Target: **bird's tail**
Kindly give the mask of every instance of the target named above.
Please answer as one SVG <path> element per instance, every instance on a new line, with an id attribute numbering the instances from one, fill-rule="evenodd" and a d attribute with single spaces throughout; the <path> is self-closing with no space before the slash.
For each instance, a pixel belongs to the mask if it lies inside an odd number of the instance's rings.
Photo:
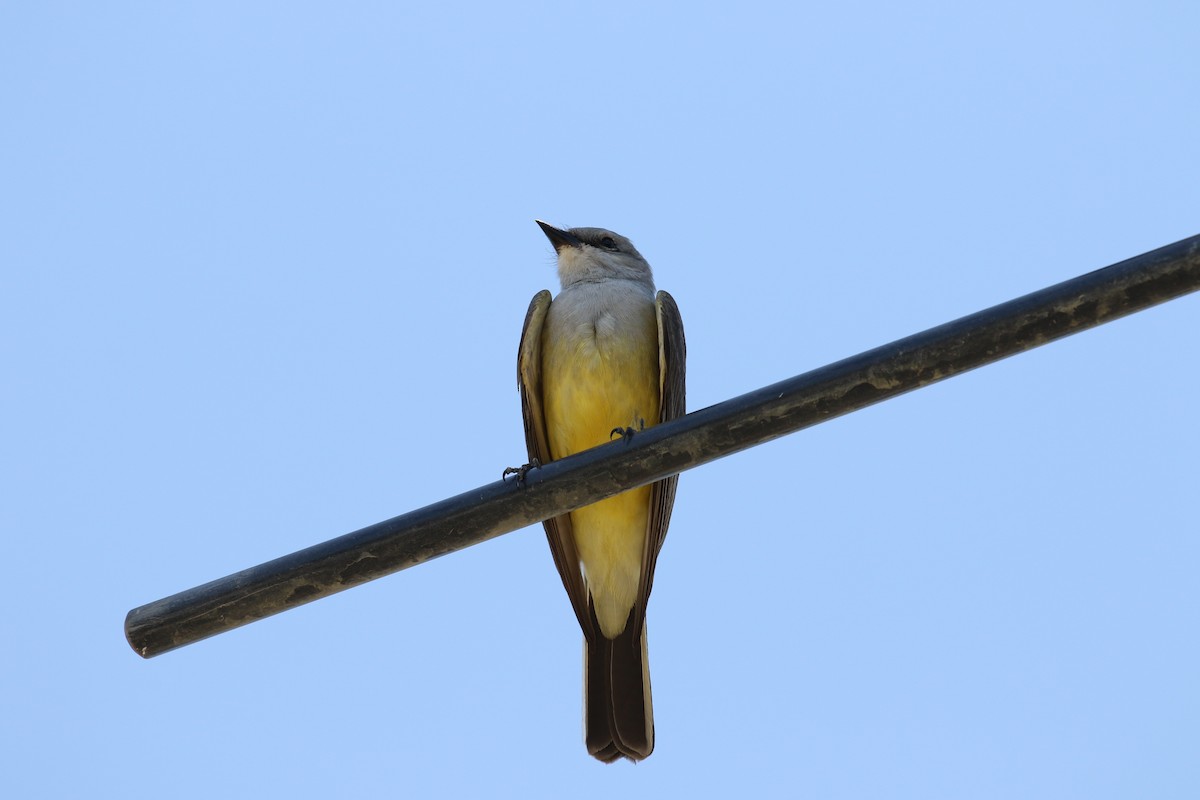
<path id="1" fill-rule="evenodd" d="M 641 625 L 635 624 L 632 616 L 622 634 L 611 640 L 606 638 L 594 627 L 593 641 L 584 640 L 585 739 L 589 753 L 604 762 L 612 762 L 623 756 L 636 762 L 650 755 L 654 747 L 654 728 L 644 620 Z"/>

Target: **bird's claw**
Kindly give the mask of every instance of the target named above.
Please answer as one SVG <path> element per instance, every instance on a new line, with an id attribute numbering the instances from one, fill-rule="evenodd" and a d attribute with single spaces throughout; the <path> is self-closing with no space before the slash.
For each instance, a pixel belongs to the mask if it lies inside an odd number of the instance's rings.
<path id="1" fill-rule="evenodd" d="M 541 467 L 540 461 L 535 458 L 528 463 L 520 467 L 509 467 L 505 468 L 502 474 L 502 481 L 506 479 L 510 474 L 516 474 L 516 485 L 520 488 L 524 487 L 527 474 L 531 469 L 536 469 Z"/>
<path id="2" fill-rule="evenodd" d="M 635 433 L 645 431 L 645 423 L 644 419 L 638 419 L 638 426 L 636 430 L 630 426 L 613 428 L 610 434 L 610 440 L 619 433 L 624 441 L 629 441 Z"/>

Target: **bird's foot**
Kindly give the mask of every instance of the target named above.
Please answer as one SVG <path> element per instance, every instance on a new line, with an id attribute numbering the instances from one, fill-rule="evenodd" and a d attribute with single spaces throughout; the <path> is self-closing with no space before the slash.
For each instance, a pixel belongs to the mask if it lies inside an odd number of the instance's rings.
<path id="1" fill-rule="evenodd" d="M 610 440 L 619 434 L 621 436 L 622 440 L 628 442 L 634 435 L 637 431 L 632 427 L 616 427 L 610 433 Z"/>
<path id="2" fill-rule="evenodd" d="M 532 469 L 536 469 L 541 467 L 540 461 L 535 458 L 528 463 L 520 467 L 509 467 L 505 468 L 502 474 L 502 481 L 506 479 L 510 474 L 516 475 L 516 485 L 520 488 L 524 487 L 527 474 Z"/>
<path id="3" fill-rule="evenodd" d="M 627 442 L 632 438 L 634 434 L 645 430 L 645 423 L 644 419 L 637 419 L 638 425 L 636 429 L 630 426 L 613 428 L 610 434 L 610 440 L 614 437 L 619 434 L 623 440 Z"/>

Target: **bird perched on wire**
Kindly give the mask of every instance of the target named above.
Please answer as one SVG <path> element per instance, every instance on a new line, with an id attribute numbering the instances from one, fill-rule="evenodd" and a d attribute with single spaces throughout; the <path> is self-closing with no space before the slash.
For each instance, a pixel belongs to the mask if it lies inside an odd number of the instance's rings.
<path id="1" fill-rule="evenodd" d="M 601 228 L 560 229 L 538 221 L 556 251 L 561 290 L 554 299 L 545 289 L 533 297 L 524 325 L 518 353 L 518 376 L 530 464 L 549 462 L 607 442 L 617 433 L 628 439 L 640 430 L 685 414 L 685 341 L 678 308 L 669 294 L 656 291 L 650 266 L 627 238 Z M 584 635 L 585 740 L 589 753 L 606 763 L 625 757 L 635 761 L 648 757 L 654 749 L 654 727 L 646 643 L 646 609 L 656 561 L 669 525 L 678 477 L 674 476 L 544 521 L 552 555 Z"/>

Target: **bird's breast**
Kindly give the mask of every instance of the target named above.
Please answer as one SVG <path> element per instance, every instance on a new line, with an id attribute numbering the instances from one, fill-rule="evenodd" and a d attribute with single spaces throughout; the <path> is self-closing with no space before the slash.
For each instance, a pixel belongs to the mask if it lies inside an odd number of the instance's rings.
<path id="1" fill-rule="evenodd" d="M 543 391 L 550 448 L 555 459 L 607 442 L 613 428 L 651 426 L 659 422 L 659 377 L 657 324 L 652 302 L 629 302 L 616 307 L 593 304 L 575 307 L 568 303 L 556 310 L 557 298 L 551 306 L 543 333 Z"/>

